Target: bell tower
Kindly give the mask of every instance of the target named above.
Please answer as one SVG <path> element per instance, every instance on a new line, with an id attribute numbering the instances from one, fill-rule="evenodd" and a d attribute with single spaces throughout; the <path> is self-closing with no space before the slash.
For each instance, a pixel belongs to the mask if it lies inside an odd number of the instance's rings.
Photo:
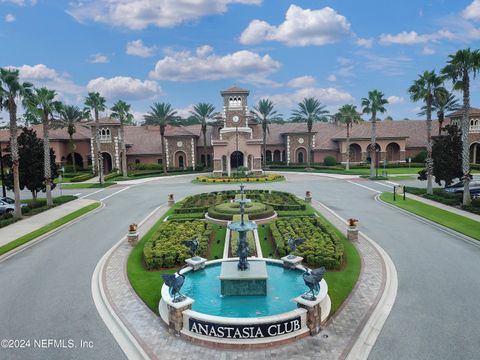
<path id="1" fill-rule="evenodd" d="M 221 94 L 224 100 L 224 128 L 248 128 L 248 121 L 247 117 L 248 113 L 248 105 L 247 100 L 249 93 L 249 91 L 235 86 L 221 92 Z"/>

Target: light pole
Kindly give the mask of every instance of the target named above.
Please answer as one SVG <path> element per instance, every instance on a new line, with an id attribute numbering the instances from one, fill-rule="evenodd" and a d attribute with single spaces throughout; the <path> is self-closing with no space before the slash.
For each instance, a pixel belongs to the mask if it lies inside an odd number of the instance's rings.
<path id="1" fill-rule="evenodd" d="M 0 143 L 0 173 L 2 185 L 2 191 L 3 197 L 6 197 L 6 187 L 5 182 L 4 167 L 3 160 L 2 147 Z"/>
<path id="2" fill-rule="evenodd" d="M 236 158 L 236 173 L 238 177 L 238 175 L 239 156 L 238 149 L 239 146 L 238 141 L 239 143 L 238 134 L 238 124 L 236 127 L 236 154 L 235 152 Z"/>

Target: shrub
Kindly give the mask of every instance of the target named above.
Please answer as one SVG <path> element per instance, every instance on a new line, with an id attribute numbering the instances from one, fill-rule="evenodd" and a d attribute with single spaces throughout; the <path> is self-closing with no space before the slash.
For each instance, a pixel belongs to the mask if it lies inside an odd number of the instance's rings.
<path id="1" fill-rule="evenodd" d="M 333 229 L 331 225 L 318 218 L 310 217 L 295 217 L 297 218 L 279 219 L 273 222 L 270 226 L 271 233 L 278 252 L 280 256 L 284 256 L 288 254 L 289 250 L 287 246 L 288 237 L 300 237 L 307 240 L 295 250 L 294 254 L 304 257 L 306 263 L 313 267 L 324 266 L 330 269 L 336 269 L 340 267 L 342 263 L 344 251 L 343 245 Z"/>
<path id="2" fill-rule="evenodd" d="M 104 176 L 104 181 L 108 181 L 113 179 L 119 176 L 121 174 L 119 174 L 115 171 L 111 172 L 111 173 Z"/>
<path id="3" fill-rule="evenodd" d="M 86 173 L 88 174 L 82 174 L 74 177 L 70 179 L 70 182 L 81 182 L 86 181 L 95 177 L 95 174 L 91 173 Z"/>
<path id="4" fill-rule="evenodd" d="M 327 166 L 334 166 L 338 163 L 337 162 L 336 158 L 330 155 L 328 156 L 326 156 L 324 160 L 324 165 Z"/>
<path id="5" fill-rule="evenodd" d="M 167 221 L 161 225 L 152 237 L 145 243 L 144 250 L 144 260 L 147 268 L 151 269 L 169 268 L 183 264 L 185 260 L 190 257 L 189 249 L 181 243 L 182 241 L 195 238 L 199 239 L 199 247 L 197 251 L 198 255 L 205 256 L 207 251 L 209 239 L 212 235 L 212 226 L 203 221 Z"/>
<path id="6" fill-rule="evenodd" d="M 422 150 L 412 158 L 412 162 L 415 163 L 419 163 L 424 164 L 426 160 L 427 156 L 427 152 L 426 150 Z"/>

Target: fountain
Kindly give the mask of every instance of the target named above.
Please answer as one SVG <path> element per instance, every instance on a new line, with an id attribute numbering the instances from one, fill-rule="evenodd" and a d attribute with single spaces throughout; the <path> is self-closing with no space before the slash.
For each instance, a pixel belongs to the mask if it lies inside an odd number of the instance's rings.
<path id="1" fill-rule="evenodd" d="M 265 261 L 248 261 L 249 247 L 247 241 L 247 232 L 255 230 L 258 226 L 250 221 L 245 222 L 245 206 L 250 200 L 245 198 L 243 183 L 240 187 L 240 198 L 234 201 L 240 204 L 240 222 L 232 222 L 227 226 L 231 231 L 235 231 L 239 233 L 239 238 L 237 252 L 239 259 L 238 263 L 230 261 L 222 263 L 220 275 L 221 287 L 221 294 L 224 296 L 238 295 L 242 296 L 257 295 L 266 295 L 267 289 L 267 281 L 268 275 Z"/>

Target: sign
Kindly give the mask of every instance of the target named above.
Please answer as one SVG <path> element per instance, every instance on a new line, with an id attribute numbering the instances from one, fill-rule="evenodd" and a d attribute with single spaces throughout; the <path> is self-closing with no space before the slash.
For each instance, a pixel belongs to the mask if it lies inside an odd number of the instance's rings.
<path id="1" fill-rule="evenodd" d="M 246 325 L 213 323 L 191 318 L 189 319 L 188 330 L 193 333 L 201 335 L 219 338 L 236 339 L 252 339 L 273 337 L 282 335 L 292 333 L 301 329 L 301 317 L 297 315 L 297 317 L 277 322 Z"/>
<path id="2" fill-rule="evenodd" d="M 400 186 L 396 186 L 396 193 L 399 195 L 403 195 L 405 192 L 405 186 L 399 185 Z"/>

